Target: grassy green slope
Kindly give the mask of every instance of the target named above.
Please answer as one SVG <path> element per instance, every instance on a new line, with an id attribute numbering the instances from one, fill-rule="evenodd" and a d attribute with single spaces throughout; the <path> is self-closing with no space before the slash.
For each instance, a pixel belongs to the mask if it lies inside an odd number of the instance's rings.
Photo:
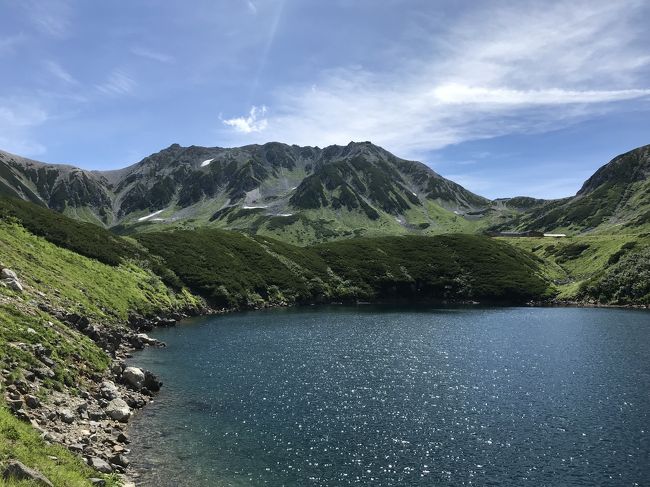
<path id="1" fill-rule="evenodd" d="M 186 290 L 175 293 L 168 288 L 156 274 L 132 261 L 125 261 L 114 267 L 59 247 L 40 237 L 35 236 L 19 225 L 0 221 L 0 243 L 2 264 L 16 271 L 29 291 L 24 295 L 15 294 L 15 299 L 27 299 L 46 300 L 53 306 L 82 313 L 91 318 L 115 323 L 125 320 L 130 312 L 136 312 L 146 315 L 158 311 L 179 309 L 197 304 Z M 6 294 L 12 291 L 2 288 Z"/>
<path id="2" fill-rule="evenodd" d="M 531 252 L 543 261 L 543 267 L 546 277 L 554 281 L 559 291 L 558 298 L 562 300 L 620 305 L 635 304 L 649 304 L 648 293 L 649 280 L 643 277 L 647 271 L 647 262 L 650 249 L 650 234 L 632 235 L 627 233 L 617 235 L 601 235 L 579 236 L 559 239 L 539 238 L 514 238 L 502 240 L 512 246 Z"/>
<path id="3" fill-rule="evenodd" d="M 36 469 L 47 477 L 55 486 L 68 487 L 87 487 L 92 485 L 89 479 L 101 477 L 105 479 L 107 486 L 118 486 L 117 478 L 110 476 L 102 476 L 88 467 L 77 457 L 72 454 L 64 447 L 48 444 L 40 438 L 36 430 L 12 416 L 6 408 L 0 406 L 0 463 L 6 460 L 15 459 L 30 467 Z M 36 485 L 27 481 L 3 480 L 0 476 L 0 486 L 15 487 L 28 487 Z"/>

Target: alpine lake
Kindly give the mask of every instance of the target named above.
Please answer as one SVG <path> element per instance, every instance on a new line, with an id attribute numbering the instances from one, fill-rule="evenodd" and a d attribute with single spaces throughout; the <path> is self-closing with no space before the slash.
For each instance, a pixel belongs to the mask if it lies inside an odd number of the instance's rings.
<path id="1" fill-rule="evenodd" d="M 650 312 L 641 310 L 571 308 L 532 308 L 328 306 L 246 312 L 189 319 L 172 328 L 156 330 L 152 335 L 168 344 L 166 349 L 149 348 L 134 355 L 131 363 L 154 371 L 165 384 L 156 399 L 134 419 L 130 428 L 132 463 L 139 475 L 138 486 L 410 486 L 455 485 L 534 486 L 577 485 L 650 486 Z"/>

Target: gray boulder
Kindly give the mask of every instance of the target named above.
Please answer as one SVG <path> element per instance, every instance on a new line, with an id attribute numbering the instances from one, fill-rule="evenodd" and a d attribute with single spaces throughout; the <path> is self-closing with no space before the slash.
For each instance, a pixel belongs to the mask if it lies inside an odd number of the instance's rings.
<path id="1" fill-rule="evenodd" d="M 98 457 L 89 457 L 87 461 L 89 466 L 102 473 L 108 474 L 113 472 L 112 467 L 105 461 Z"/>
<path id="2" fill-rule="evenodd" d="M 118 397 L 119 393 L 117 387 L 113 382 L 109 381 L 103 381 L 100 386 L 100 392 L 101 396 L 105 398 L 110 400 Z"/>
<path id="3" fill-rule="evenodd" d="M 73 423 L 76 417 L 74 413 L 67 408 L 63 408 L 58 411 L 58 415 L 63 422 L 69 424 Z"/>
<path id="4" fill-rule="evenodd" d="M 13 412 L 17 412 L 19 410 L 23 407 L 23 401 L 20 399 L 8 399 L 6 402 L 9 407 Z"/>
<path id="5" fill-rule="evenodd" d="M 3 268 L 1 272 L 0 273 L 0 278 L 5 279 L 18 279 L 16 272 L 8 268 Z"/>
<path id="6" fill-rule="evenodd" d="M 24 289 L 22 285 L 19 280 L 14 278 L 9 278 L 11 279 L 4 279 L 3 281 L 9 288 L 19 292 L 22 292 Z"/>
<path id="7" fill-rule="evenodd" d="M 31 409 L 40 407 L 40 400 L 36 396 L 27 394 L 29 395 L 24 396 L 25 403 L 26 403 L 28 407 L 33 408 Z"/>
<path id="8" fill-rule="evenodd" d="M 10 461 L 3 473 L 4 480 L 25 481 L 30 481 L 36 485 L 49 487 L 53 487 L 53 484 L 42 474 L 36 470 L 30 468 L 18 461 Z"/>
<path id="9" fill-rule="evenodd" d="M 127 403 L 123 400 L 119 398 L 114 398 L 116 399 L 111 400 L 106 409 L 106 414 L 113 419 L 122 422 L 126 422 L 131 415 L 131 410 Z"/>
<path id="10" fill-rule="evenodd" d="M 126 367 L 122 374 L 122 378 L 125 383 L 137 390 L 141 389 L 145 380 L 145 374 L 140 368 L 134 367 Z"/>

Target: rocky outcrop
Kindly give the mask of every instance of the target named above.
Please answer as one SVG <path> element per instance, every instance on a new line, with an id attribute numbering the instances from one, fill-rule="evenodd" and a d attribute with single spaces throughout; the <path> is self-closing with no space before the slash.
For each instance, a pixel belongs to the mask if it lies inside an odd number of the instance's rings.
<path id="1" fill-rule="evenodd" d="M 23 292 L 24 288 L 15 271 L 8 268 L 5 268 L 0 265 L 1 270 L 0 273 L 0 284 L 18 292 Z"/>
<path id="2" fill-rule="evenodd" d="M 11 461 L 5 468 L 3 472 L 3 479 L 9 481 L 28 481 L 35 485 L 49 487 L 53 487 L 53 484 L 42 474 L 36 470 L 30 468 L 18 461 Z"/>
<path id="3" fill-rule="evenodd" d="M 140 368 L 134 367 L 126 367 L 122 373 L 122 378 L 126 384 L 136 390 L 142 389 L 145 379 L 145 373 Z"/>
<path id="4" fill-rule="evenodd" d="M 130 408 L 124 400 L 120 398 L 115 398 L 107 405 L 106 410 L 107 415 L 111 418 L 118 421 L 122 422 L 126 422 L 130 417 L 132 413 Z"/>

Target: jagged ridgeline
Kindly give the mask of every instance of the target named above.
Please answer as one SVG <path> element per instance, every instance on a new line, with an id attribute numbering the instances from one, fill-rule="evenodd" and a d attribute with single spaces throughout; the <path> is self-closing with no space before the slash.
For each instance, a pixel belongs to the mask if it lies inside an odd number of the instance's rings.
<path id="1" fill-rule="evenodd" d="M 367 142 L 325 148 L 292 146 L 278 143 L 231 148 L 182 147 L 175 144 L 125 169 L 114 171 L 86 171 L 69 166 L 45 164 L 0 152 L 0 193 L 18 197 L 64 213 L 77 219 L 93 222 L 123 232 L 158 230 L 162 227 L 187 228 L 206 226 L 242 230 L 252 233 L 280 237 L 287 241 L 302 244 L 361 235 L 388 235 L 412 233 L 435 234 L 450 232 L 473 232 L 493 221 L 485 218 L 489 201 L 442 177 L 423 164 L 398 158 L 381 148 Z"/>
<path id="2" fill-rule="evenodd" d="M 633 234 L 650 230 L 650 146 L 644 146 L 618 156 L 602 167 L 584 183 L 576 196 L 552 201 L 537 200 L 521 201 L 518 197 L 508 201 L 508 205 L 524 204 L 529 205 L 518 216 L 495 227 L 495 229 L 551 231 L 560 231 L 572 234 L 589 233 L 621 233 Z"/>
<path id="3" fill-rule="evenodd" d="M 648 231 L 650 225 L 650 146 L 641 147 L 617 157 L 597 171 L 575 196 L 558 200 L 545 200 L 523 197 L 488 200 L 439 175 L 421 163 L 402 159 L 368 142 L 321 148 L 271 143 L 233 148 L 182 147 L 175 144 L 124 169 L 113 171 L 86 171 L 71 166 L 40 163 L 0 151 L 0 194 L 17 197 L 57 211 L 79 220 L 91 222 L 124 234 L 142 232 L 203 227 L 230 229 L 274 237 L 301 245 L 353 237 L 414 234 L 479 233 L 486 230 L 555 231 L 574 234 Z"/>

